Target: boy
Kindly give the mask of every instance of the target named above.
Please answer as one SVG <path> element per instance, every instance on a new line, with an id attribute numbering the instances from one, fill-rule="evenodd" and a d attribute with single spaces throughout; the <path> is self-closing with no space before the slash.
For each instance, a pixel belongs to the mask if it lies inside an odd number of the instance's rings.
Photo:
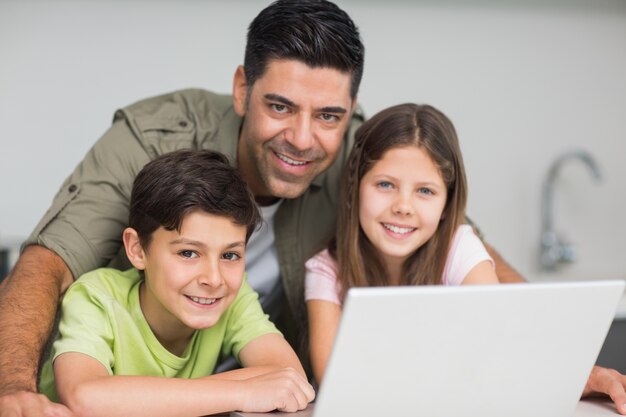
<path id="1" fill-rule="evenodd" d="M 45 364 L 40 389 L 52 399 L 64 403 L 77 415 L 136 416 L 172 415 L 195 416 L 238 410 L 263 412 L 273 410 L 294 411 L 305 408 L 315 395 L 295 353 L 262 311 L 257 295 L 244 279 L 244 259 L 246 242 L 261 219 L 251 194 L 236 168 L 230 167 L 226 157 L 216 152 L 184 150 L 166 154 L 147 164 L 136 177 L 131 194 L 129 224 L 122 234 L 127 256 L 135 268 L 124 272 L 106 267 L 83 275 L 64 296 L 59 339 L 55 342 L 50 360 Z M 221 374 L 211 375 L 219 358 L 232 353 L 245 368 Z"/>

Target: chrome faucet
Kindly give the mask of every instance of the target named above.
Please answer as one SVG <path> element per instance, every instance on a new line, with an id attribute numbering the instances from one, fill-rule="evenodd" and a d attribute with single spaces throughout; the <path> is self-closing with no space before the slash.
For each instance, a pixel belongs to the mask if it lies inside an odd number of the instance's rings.
<path id="1" fill-rule="evenodd" d="M 554 183 L 561 167 L 566 161 L 576 159 L 584 163 L 589 169 L 596 182 L 600 182 L 601 178 L 601 174 L 597 163 L 590 153 L 584 150 L 575 150 L 561 155 L 553 162 L 549 169 L 543 184 L 542 197 L 542 223 L 541 244 L 540 263 L 543 270 L 548 271 L 554 271 L 559 263 L 569 263 L 575 261 L 577 258 L 576 248 L 570 243 L 564 241 L 556 232 L 554 228 L 552 215 L 553 205 L 553 195 Z"/>

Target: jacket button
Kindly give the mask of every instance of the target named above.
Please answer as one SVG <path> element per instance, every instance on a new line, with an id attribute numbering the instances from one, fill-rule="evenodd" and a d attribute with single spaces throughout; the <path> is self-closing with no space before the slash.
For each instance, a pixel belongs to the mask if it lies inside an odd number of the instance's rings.
<path id="1" fill-rule="evenodd" d="M 186 121 L 180 121 L 179 124 L 180 127 L 184 127 L 183 128 L 188 126 L 188 122 Z"/>
<path id="2" fill-rule="evenodd" d="M 73 193 L 77 190 L 77 186 L 74 184 L 72 184 L 68 187 L 68 191 L 71 193 Z"/>

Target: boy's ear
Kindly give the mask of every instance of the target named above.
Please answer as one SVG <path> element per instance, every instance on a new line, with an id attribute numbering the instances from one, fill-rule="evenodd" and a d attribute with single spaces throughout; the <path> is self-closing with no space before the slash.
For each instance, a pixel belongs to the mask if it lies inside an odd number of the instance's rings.
<path id="1" fill-rule="evenodd" d="M 136 230 L 128 226 L 123 233 L 123 241 L 125 248 L 126 254 L 133 266 L 139 270 L 145 270 L 145 253 L 141 244 Z"/>
<path id="2" fill-rule="evenodd" d="M 246 102 L 248 91 L 248 86 L 243 66 L 239 65 L 236 70 L 234 75 L 233 84 L 233 104 L 235 112 L 241 117 L 245 116 L 246 108 Z"/>

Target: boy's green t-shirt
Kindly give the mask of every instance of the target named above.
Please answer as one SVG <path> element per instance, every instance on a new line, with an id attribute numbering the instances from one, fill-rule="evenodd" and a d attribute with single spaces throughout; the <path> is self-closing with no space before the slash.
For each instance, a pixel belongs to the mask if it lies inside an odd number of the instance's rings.
<path id="1" fill-rule="evenodd" d="M 52 361 L 63 352 L 78 352 L 90 356 L 102 363 L 111 375 L 137 375 L 188 378 L 195 378 L 210 375 L 221 357 L 233 355 L 238 359 L 240 350 L 249 342 L 262 335 L 279 332 L 262 309 L 256 292 L 250 287 L 245 278 L 236 298 L 213 327 L 195 332 L 182 357 L 178 357 L 165 349 L 156 338 L 144 317 L 139 302 L 139 288 L 142 278 L 136 268 L 124 271 L 108 268 L 101 268 L 84 275 L 69 288 L 63 299 L 59 335 L 53 346 L 51 355 L 44 365 L 39 386 L 40 391 L 53 401 L 58 401 L 52 369 Z"/>

